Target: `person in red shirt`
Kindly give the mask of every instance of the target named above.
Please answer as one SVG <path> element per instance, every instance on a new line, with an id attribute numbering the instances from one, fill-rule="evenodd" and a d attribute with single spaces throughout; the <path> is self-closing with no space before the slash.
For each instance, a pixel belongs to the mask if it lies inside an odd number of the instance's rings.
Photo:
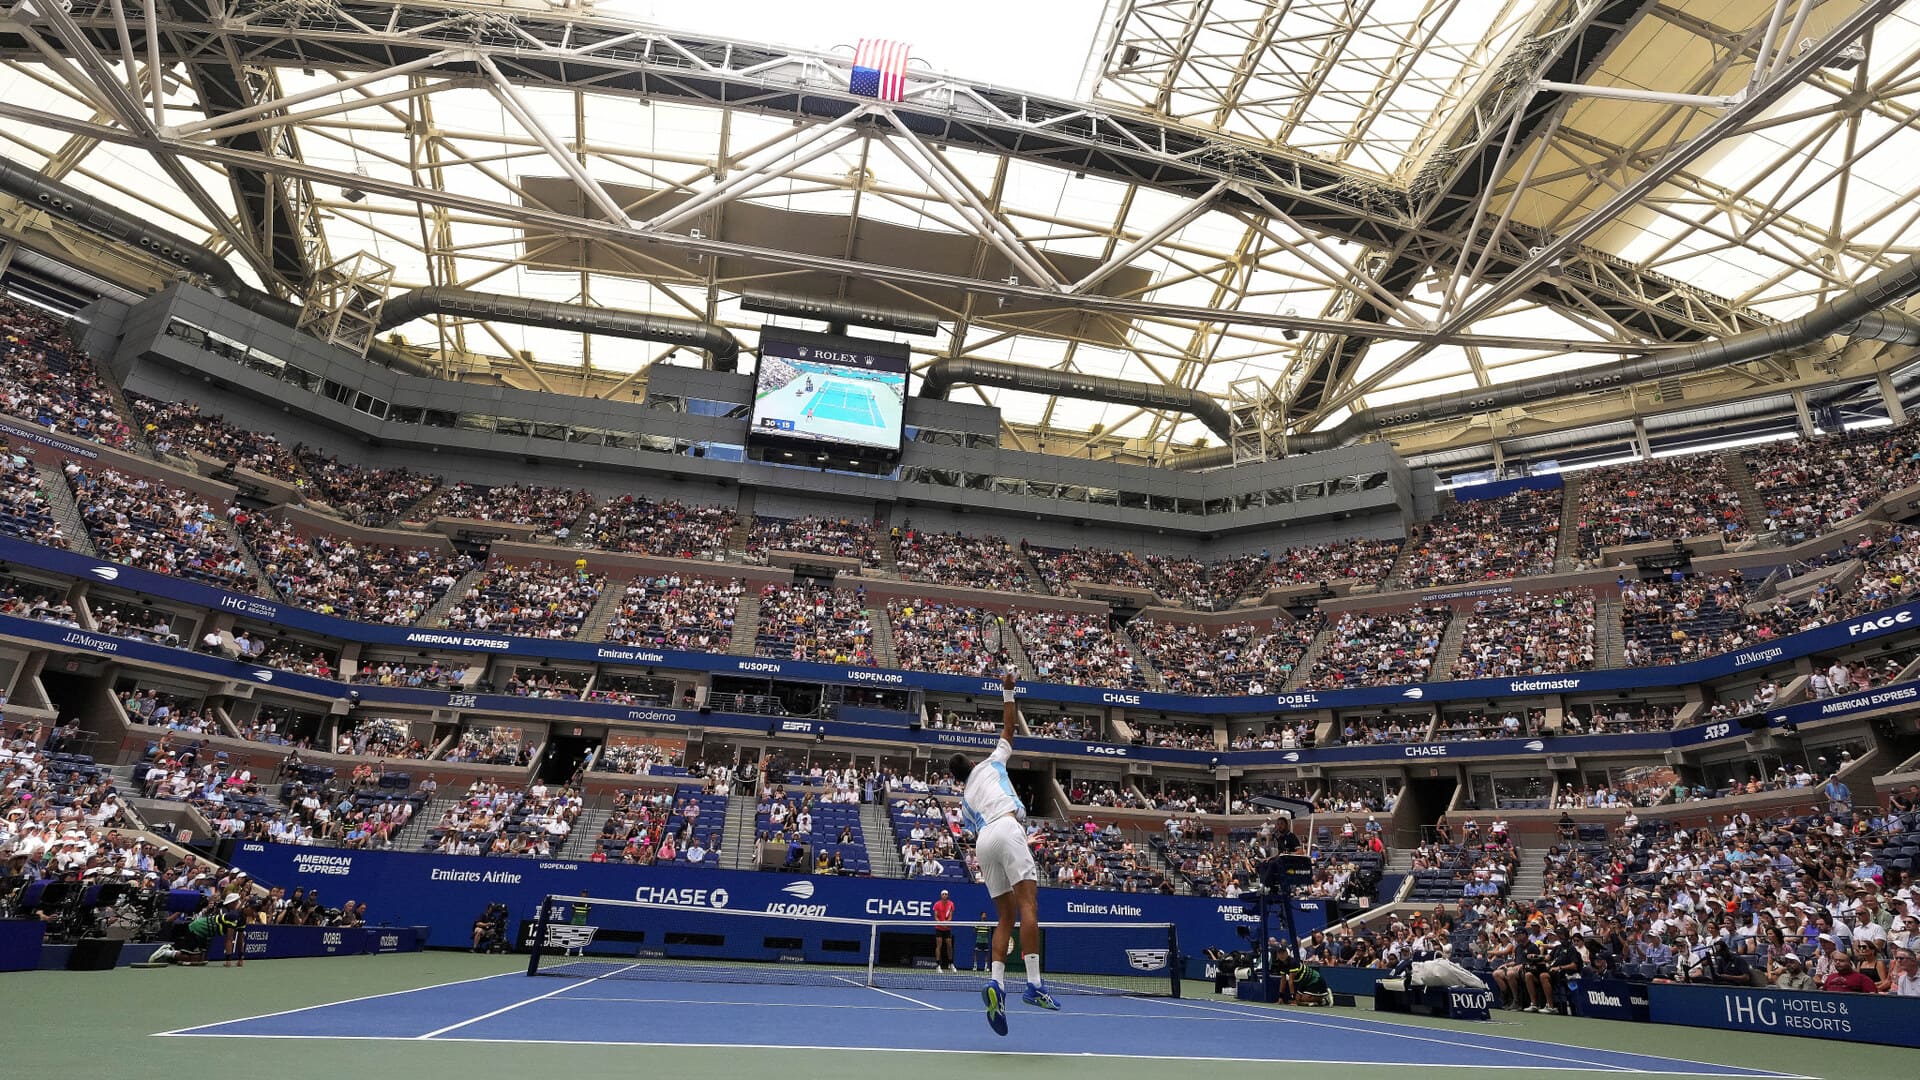
<path id="1" fill-rule="evenodd" d="M 935 925 L 936 966 L 940 972 L 956 973 L 952 924 L 955 909 L 948 890 L 942 889 L 938 900 L 933 904 L 933 914 Z"/>
<path id="2" fill-rule="evenodd" d="M 1832 960 L 1833 969 L 1820 988 L 1829 992 L 1840 992 L 1875 993 L 1879 990 L 1873 979 L 1855 969 L 1850 956 L 1844 953 L 1837 953 Z"/>

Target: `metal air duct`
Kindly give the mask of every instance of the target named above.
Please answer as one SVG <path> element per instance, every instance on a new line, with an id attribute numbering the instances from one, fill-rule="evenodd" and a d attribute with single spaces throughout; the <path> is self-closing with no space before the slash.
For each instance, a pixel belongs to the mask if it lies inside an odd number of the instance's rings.
<path id="1" fill-rule="evenodd" d="M 450 288 L 431 287 L 405 293 L 388 300 L 382 308 L 379 329 L 383 331 L 427 315 L 440 314 L 689 346 L 709 353 L 714 370 L 735 371 L 738 365 L 739 345 L 732 335 L 718 326 L 689 320 L 669 318 L 629 310 L 594 307 Z"/>
<path id="2" fill-rule="evenodd" d="M 1193 415 L 1223 440 L 1230 439 L 1231 425 L 1227 410 L 1212 396 L 1190 389 L 1045 369 L 1004 361 L 961 357 L 938 359 L 924 371 L 920 397 L 944 398 L 955 384 L 968 383 L 1072 398 L 1179 411 Z"/>

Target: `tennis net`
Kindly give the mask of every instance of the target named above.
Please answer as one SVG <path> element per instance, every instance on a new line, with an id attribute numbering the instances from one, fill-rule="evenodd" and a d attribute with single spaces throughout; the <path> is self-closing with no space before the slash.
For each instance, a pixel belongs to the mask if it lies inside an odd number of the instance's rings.
<path id="1" fill-rule="evenodd" d="M 872 986 L 885 989 L 976 990 L 987 968 L 988 945 L 976 945 L 976 926 L 964 922 L 953 925 L 951 962 L 957 971 L 942 973 L 937 963 L 938 933 L 930 920 L 861 920 L 554 895 L 545 899 L 530 935 L 529 975 L 598 979 Z M 1061 993 L 1137 996 L 1181 996 L 1176 928 L 1169 923 L 1055 922 L 1039 924 L 1041 969 L 1050 987 Z M 1025 943 L 1018 943 L 1006 961 L 1009 980 L 1022 979 Z"/>

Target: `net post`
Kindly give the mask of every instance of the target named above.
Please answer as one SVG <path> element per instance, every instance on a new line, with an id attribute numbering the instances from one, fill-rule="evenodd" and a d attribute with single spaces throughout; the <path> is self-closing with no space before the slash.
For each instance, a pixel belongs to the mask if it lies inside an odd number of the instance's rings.
<path id="1" fill-rule="evenodd" d="M 553 894 L 542 895 L 539 906 L 534 933 L 530 945 L 530 954 L 527 975 L 532 976 L 538 975 L 538 968 L 545 943 Z"/>
<path id="2" fill-rule="evenodd" d="M 876 921 L 869 926 L 869 948 L 867 960 L 866 986 L 871 987 L 877 986 L 875 972 L 877 960 L 879 925 Z"/>
<path id="3" fill-rule="evenodd" d="M 1182 997 L 1181 987 L 1182 961 L 1178 948 L 1177 933 L 1177 926 L 1169 922 L 1167 929 L 1168 962 L 1171 979 L 1170 997 L 1177 999 Z"/>

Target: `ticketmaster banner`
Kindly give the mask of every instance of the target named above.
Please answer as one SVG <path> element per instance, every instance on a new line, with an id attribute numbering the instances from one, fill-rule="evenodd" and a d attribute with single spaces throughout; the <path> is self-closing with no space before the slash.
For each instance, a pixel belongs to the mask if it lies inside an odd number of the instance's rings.
<path id="1" fill-rule="evenodd" d="M 1655 983 L 1649 987 L 1651 1019 L 1659 1023 L 1904 1046 L 1920 1048 L 1920 999 L 1878 995 L 1731 988 L 1688 984 Z"/>
<path id="2" fill-rule="evenodd" d="M 584 860 L 446 856 L 433 854 L 329 849 L 243 842 L 235 847 L 233 864 L 269 886 L 319 888 L 325 907 L 349 900 L 367 902 L 369 918 L 379 923 L 430 926 L 429 946 L 470 947 L 472 922 L 492 902 L 506 903 L 517 919 L 534 920 L 541 898 L 548 894 L 634 900 L 683 908 L 691 912 L 722 910 L 872 920 L 929 920 L 942 888 L 951 890 L 959 924 L 969 925 L 994 908 L 983 885 L 931 879 L 859 878 L 592 863 Z M 1238 900 L 1042 888 L 1039 893 L 1042 921 L 1175 923 L 1182 952 L 1201 953 L 1208 947 L 1240 948 L 1237 928 L 1255 920 Z"/>

